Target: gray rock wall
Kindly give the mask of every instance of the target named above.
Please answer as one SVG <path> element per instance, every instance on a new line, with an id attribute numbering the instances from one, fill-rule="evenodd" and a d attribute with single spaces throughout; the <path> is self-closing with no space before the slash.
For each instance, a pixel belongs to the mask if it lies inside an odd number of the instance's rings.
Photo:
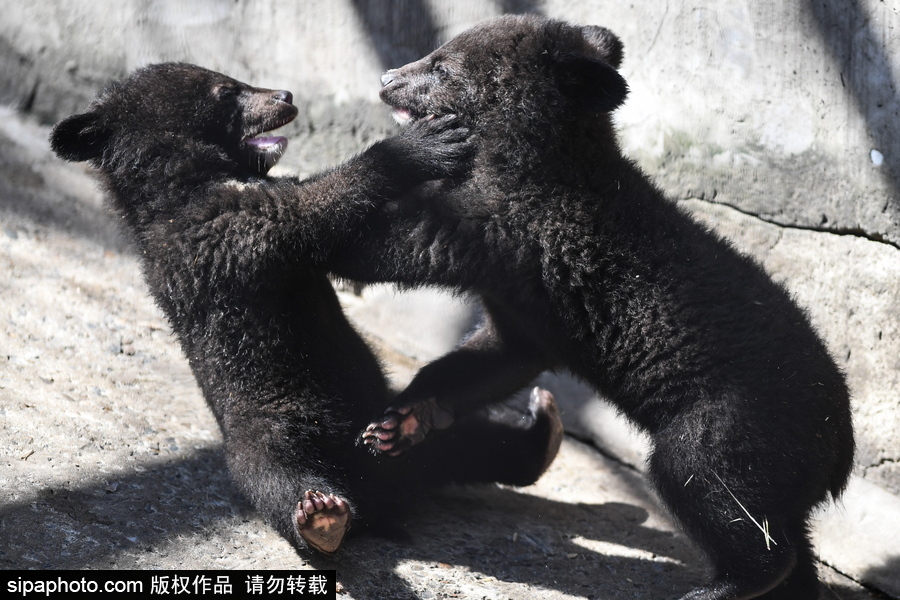
<path id="1" fill-rule="evenodd" d="M 900 245 L 900 101 L 895 90 L 900 72 L 900 14 L 896 3 L 873 1 L 834 2 L 669 2 L 665 11 L 632 8 L 613 27 L 622 34 L 630 51 L 623 70 L 633 89 L 631 101 L 620 114 L 628 150 L 675 194 L 721 202 L 785 226 L 853 234 Z"/>

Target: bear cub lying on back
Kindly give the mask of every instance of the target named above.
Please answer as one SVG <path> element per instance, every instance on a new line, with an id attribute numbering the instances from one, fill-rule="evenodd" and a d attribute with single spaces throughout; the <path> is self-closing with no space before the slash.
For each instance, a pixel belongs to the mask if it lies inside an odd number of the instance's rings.
<path id="1" fill-rule="evenodd" d="M 472 292 L 481 297 L 489 318 L 459 349 L 422 369 L 392 408 L 366 429 L 362 439 L 375 451 L 397 455 L 459 416 L 525 385 L 545 369 L 566 369 L 590 384 L 651 437 L 652 450 L 647 467 L 650 480 L 683 529 L 713 562 L 711 583 L 685 596 L 694 600 L 746 599 L 814 600 L 819 589 L 807 523 L 812 507 L 841 492 L 851 471 L 854 448 L 848 392 L 843 376 L 804 313 L 758 265 L 692 219 L 667 197 L 620 151 L 610 114 L 626 97 L 628 86 L 616 70 L 622 59 L 622 43 L 605 28 L 576 26 L 534 16 L 506 16 L 474 27 L 422 59 L 384 74 L 382 96 L 399 118 L 413 123 L 454 113 L 472 132 L 478 148 L 471 174 L 458 186 L 430 186 L 389 205 L 372 217 L 345 258 L 370 257 L 369 265 L 344 264 L 345 274 L 416 285 L 438 284 Z"/>
<path id="2" fill-rule="evenodd" d="M 385 407 L 391 395 L 377 359 L 345 317 L 323 265 L 366 214 L 428 179 L 456 175 L 466 167 L 466 133 L 450 118 L 425 122 L 373 147 L 339 167 L 306 181 L 264 175 L 285 149 L 286 139 L 258 135 L 289 123 L 297 114 L 290 92 L 255 88 L 214 72 L 187 64 L 164 64 L 147 67 L 102 92 L 85 113 L 62 120 L 52 131 L 52 149 L 65 160 L 88 161 L 100 171 L 110 206 L 120 215 L 138 250 L 148 287 L 167 317 L 223 433 L 230 473 L 266 519 L 294 545 L 333 554 L 350 525 L 405 509 L 403 500 L 412 489 L 453 481 L 497 481 L 522 486 L 535 481 L 559 448 L 561 428 L 553 400 L 545 391 L 534 392 L 530 417 L 513 421 L 510 415 L 479 415 L 442 438 L 432 451 L 396 464 L 372 456 L 353 441 L 370 414 Z"/>

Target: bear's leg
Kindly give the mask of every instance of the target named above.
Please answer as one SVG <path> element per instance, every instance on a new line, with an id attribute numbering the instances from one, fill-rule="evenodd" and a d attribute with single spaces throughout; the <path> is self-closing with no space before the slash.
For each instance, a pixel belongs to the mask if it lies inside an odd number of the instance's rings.
<path id="1" fill-rule="evenodd" d="M 558 409 L 552 394 L 548 391 L 536 388 L 531 393 L 527 415 L 510 407 L 479 411 L 459 421 L 450 429 L 435 435 L 434 439 L 409 455 L 410 463 L 422 465 L 424 470 L 438 474 L 443 480 L 461 483 L 481 483 L 494 482 L 517 486 L 525 486 L 534 483 L 548 468 L 558 453 L 563 437 L 563 428 Z"/>
<path id="2" fill-rule="evenodd" d="M 654 435 L 654 451 L 648 463 L 648 472 L 660 496 L 684 531 L 705 553 L 712 563 L 713 575 L 710 583 L 685 595 L 682 600 L 728 600 L 758 598 L 770 600 L 816 600 L 818 593 L 818 584 L 805 522 L 808 509 L 792 503 L 793 491 L 773 482 L 784 481 L 774 469 L 792 467 L 764 457 L 768 450 L 758 444 L 755 450 L 737 452 L 733 447 L 747 446 L 747 440 L 697 436 L 698 433 L 723 433 L 713 425 L 685 419 L 673 421 L 665 430 Z M 718 405 L 717 410 L 726 413 L 726 406 Z"/>
<path id="3" fill-rule="evenodd" d="M 350 526 L 351 518 L 350 508 L 344 499 L 333 494 L 327 494 L 309 489 L 298 503 L 295 513 L 295 530 L 307 543 L 311 547 L 327 555 L 335 554 Z"/>
<path id="4" fill-rule="evenodd" d="M 511 332 L 502 333 L 488 315 L 482 324 L 459 348 L 423 367 L 406 389 L 402 391 L 381 416 L 368 426 L 361 436 L 361 441 L 374 452 L 395 456 L 422 442 L 432 431 L 446 429 L 457 419 L 478 409 L 503 400 L 523 388 L 549 366 L 542 357 L 530 351 L 528 342 Z"/>
<path id="5" fill-rule="evenodd" d="M 806 534 L 802 536 L 804 546 L 798 545 L 795 549 L 797 556 L 796 566 L 789 576 L 776 587 L 767 593 L 760 596 L 760 600 L 816 600 L 819 596 L 820 585 L 814 556 L 811 545 Z"/>
<path id="6" fill-rule="evenodd" d="M 815 600 L 818 595 L 817 583 L 814 577 L 812 587 L 804 576 L 793 579 L 798 566 L 798 540 L 792 541 L 782 527 L 783 521 L 770 517 L 760 522 L 762 530 L 753 524 L 722 512 L 716 502 L 707 503 L 698 495 L 687 494 L 673 502 L 670 494 L 666 501 L 684 531 L 709 557 L 713 568 L 711 582 L 685 595 L 682 600 L 729 600 L 759 598 L 771 600 Z M 717 494 L 712 488 L 703 493 Z M 697 485 L 695 491 L 704 487 Z"/>
<path id="7" fill-rule="evenodd" d="M 534 484 L 549 467 L 559 452 L 564 434 L 563 426 L 557 405 L 553 396 L 549 391 L 536 387 L 530 393 L 529 414 L 512 422 L 517 413 L 511 409 L 491 412 L 488 419 L 479 427 L 472 427 L 470 431 L 464 431 L 457 445 L 456 456 L 467 455 L 473 467 L 468 471 L 474 476 L 478 476 L 483 482 L 496 482 L 509 485 L 524 486 Z M 489 455 L 491 459 L 485 461 L 485 455 Z"/>
<path id="8" fill-rule="evenodd" d="M 768 600 L 817 600 L 819 596 L 819 583 L 812 553 L 805 555 L 798 555 L 792 571 L 788 565 L 789 574 L 772 587 L 772 573 L 762 571 L 737 577 L 730 573 L 718 573 L 710 584 L 692 591 L 684 596 L 681 600 L 724 600 L 745 599 Z M 732 560 L 746 560 L 750 557 L 740 556 Z M 722 562 L 721 559 L 713 562 Z"/>
<path id="9" fill-rule="evenodd" d="M 234 480 L 268 523 L 300 550 L 312 549 L 330 556 L 337 550 L 357 512 L 355 501 L 351 501 L 350 489 L 345 476 L 332 457 L 341 455 L 341 445 L 353 448 L 350 434 L 341 439 L 327 440 L 309 435 L 298 425 L 303 422 L 293 412 L 269 414 L 261 408 L 248 414 L 229 415 L 224 421 L 225 452 L 230 472 Z"/>

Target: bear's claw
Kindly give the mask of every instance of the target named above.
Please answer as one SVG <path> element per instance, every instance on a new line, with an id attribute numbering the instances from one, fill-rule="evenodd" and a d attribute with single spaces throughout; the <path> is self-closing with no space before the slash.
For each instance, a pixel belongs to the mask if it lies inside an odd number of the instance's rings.
<path id="1" fill-rule="evenodd" d="M 370 424 L 361 435 L 360 440 L 375 453 L 383 453 L 389 456 L 398 456 L 413 446 L 422 442 L 433 429 L 447 429 L 453 422 L 453 414 L 450 410 L 439 405 L 436 399 L 431 398 L 423 401 L 389 407 L 380 419 Z"/>

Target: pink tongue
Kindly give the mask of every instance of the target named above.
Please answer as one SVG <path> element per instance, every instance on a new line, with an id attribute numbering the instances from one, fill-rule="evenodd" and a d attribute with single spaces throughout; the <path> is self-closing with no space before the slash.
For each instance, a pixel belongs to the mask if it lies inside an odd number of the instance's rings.
<path id="1" fill-rule="evenodd" d="M 248 155 L 252 166 L 259 172 L 263 174 L 267 173 L 279 160 L 287 148 L 288 140 L 284 137 L 279 136 L 275 137 L 257 137 L 246 140 L 245 144 L 249 151 Z"/>
<path id="2" fill-rule="evenodd" d="M 391 115 L 396 122 L 401 125 L 405 124 L 412 120 L 412 115 L 408 110 L 396 108 L 392 111 Z"/>

